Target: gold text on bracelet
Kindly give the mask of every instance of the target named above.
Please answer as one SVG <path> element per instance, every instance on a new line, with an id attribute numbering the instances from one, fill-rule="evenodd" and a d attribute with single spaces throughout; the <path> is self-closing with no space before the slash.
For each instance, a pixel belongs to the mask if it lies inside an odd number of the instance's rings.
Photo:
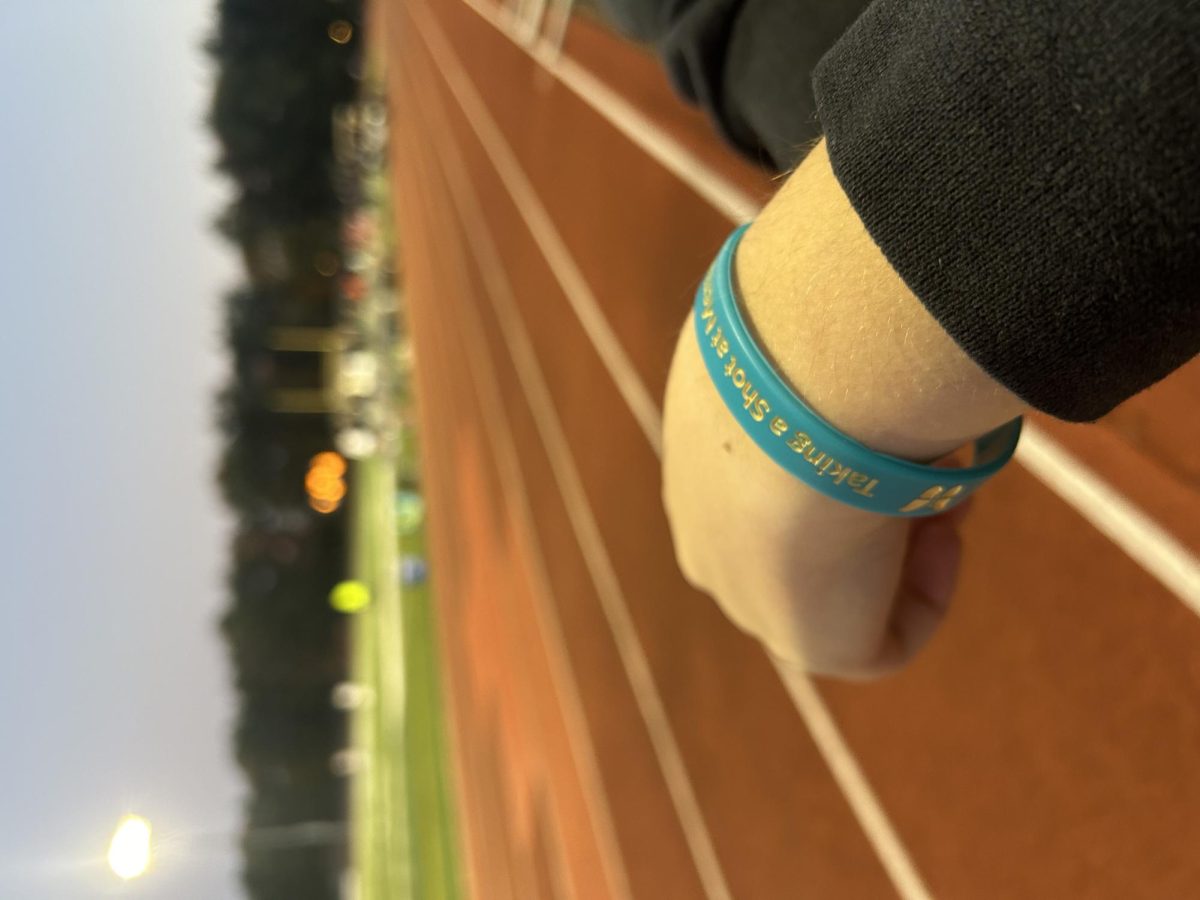
<path id="1" fill-rule="evenodd" d="M 756 422 L 762 422 L 771 408 L 769 402 L 760 396 L 759 392 L 747 378 L 745 371 L 737 365 L 736 357 L 730 355 L 724 369 L 725 375 L 730 378 L 733 384 L 741 393 L 744 408 Z M 709 344 L 719 358 L 723 360 L 729 352 L 730 346 L 716 317 L 711 305 L 711 285 L 706 280 L 705 287 L 705 307 L 700 316 L 705 320 L 705 334 L 709 336 Z"/>
<path id="2" fill-rule="evenodd" d="M 816 470 L 819 477 L 829 476 L 834 483 L 840 485 L 844 482 L 852 491 L 866 497 L 873 497 L 872 491 L 879 483 L 878 479 L 857 471 L 840 463 L 834 458 L 819 450 L 806 433 L 796 432 L 794 436 L 787 441 L 789 448 L 803 456 Z"/>
<path id="3" fill-rule="evenodd" d="M 730 346 L 713 308 L 711 276 L 705 280 L 701 316 L 709 345 L 718 358 L 724 360 L 728 354 L 723 370 L 724 374 L 741 393 L 743 406 L 755 422 L 764 422 L 772 407 L 748 379 L 745 370 L 737 364 L 737 357 L 729 353 Z M 833 482 L 865 497 L 874 497 L 873 491 L 880 481 L 865 473 L 857 472 L 816 447 L 809 435 L 796 431 L 786 442 L 788 447 L 812 464 L 819 477 L 829 477 Z M 776 415 L 770 421 L 768 427 L 774 437 L 781 438 L 789 432 L 788 422 Z"/>

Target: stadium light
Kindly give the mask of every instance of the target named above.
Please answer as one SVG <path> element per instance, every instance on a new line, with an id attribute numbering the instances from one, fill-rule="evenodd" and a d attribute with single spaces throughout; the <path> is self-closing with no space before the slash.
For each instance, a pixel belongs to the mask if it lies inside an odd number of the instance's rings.
<path id="1" fill-rule="evenodd" d="M 121 818 L 110 843 L 107 860 L 112 871 L 123 880 L 131 880 L 145 874 L 151 863 L 151 842 L 152 830 L 149 822 L 145 818 L 135 815 L 127 815 Z"/>

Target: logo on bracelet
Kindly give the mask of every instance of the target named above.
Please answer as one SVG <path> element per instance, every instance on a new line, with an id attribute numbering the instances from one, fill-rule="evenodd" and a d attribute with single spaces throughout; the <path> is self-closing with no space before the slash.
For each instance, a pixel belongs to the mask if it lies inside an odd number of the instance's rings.
<path id="1" fill-rule="evenodd" d="M 899 510 L 903 513 L 912 512 L 928 506 L 939 512 L 944 511 L 955 503 L 956 498 L 965 490 L 962 484 L 947 488 L 940 486 L 930 487 Z"/>

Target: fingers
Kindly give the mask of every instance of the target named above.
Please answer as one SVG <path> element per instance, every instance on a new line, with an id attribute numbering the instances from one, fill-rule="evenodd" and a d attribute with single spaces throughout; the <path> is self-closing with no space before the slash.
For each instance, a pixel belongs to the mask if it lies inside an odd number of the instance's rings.
<path id="1" fill-rule="evenodd" d="M 898 595 L 883 648 L 871 668 L 883 674 L 897 670 L 907 664 L 928 643 L 944 620 L 954 593 L 962 557 L 962 542 L 953 521 L 947 516 L 922 521 L 913 528 Z"/>
<path id="2" fill-rule="evenodd" d="M 903 667 L 930 641 L 945 618 L 956 583 L 961 556 L 957 527 L 970 510 L 970 500 L 940 516 L 912 521 L 893 519 L 876 528 L 846 527 L 838 538 L 830 535 L 839 518 L 822 529 L 822 541 L 815 551 L 812 540 L 796 542 L 792 522 L 756 515 L 755 542 L 743 541 L 745 529 L 726 530 L 701 503 L 697 508 L 695 491 L 684 487 L 669 472 L 664 474 L 664 499 L 681 573 L 692 586 L 711 596 L 734 626 L 759 641 L 784 672 L 805 672 L 851 680 L 877 679 Z M 757 551 L 767 564 L 755 570 L 721 568 L 728 555 L 743 559 L 748 551 Z M 825 519 L 824 510 L 805 497 L 798 516 Z M 719 546 L 708 539 L 721 533 Z M 709 523 L 697 531 L 696 523 Z"/>
<path id="3" fill-rule="evenodd" d="M 905 594 L 944 612 L 949 604 L 955 588 L 962 552 L 962 546 L 956 523 L 947 519 L 936 518 L 921 521 L 911 530 L 908 551 L 901 579 L 901 600 Z"/>
<path id="4" fill-rule="evenodd" d="M 860 666 L 849 666 L 822 673 L 850 680 L 870 680 L 894 673 L 909 663 L 932 638 L 944 620 L 954 593 L 962 556 L 962 543 L 954 522 L 965 514 L 965 510 L 957 516 L 950 515 L 922 520 L 912 528 L 898 592 L 883 641 L 874 657 Z"/>

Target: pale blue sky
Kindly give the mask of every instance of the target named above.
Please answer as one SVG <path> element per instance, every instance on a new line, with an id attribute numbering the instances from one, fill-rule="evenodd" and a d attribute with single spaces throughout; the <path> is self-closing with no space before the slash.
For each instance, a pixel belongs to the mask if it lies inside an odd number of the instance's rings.
<path id="1" fill-rule="evenodd" d="M 214 149 L 202 123 L 212 75 L 199 47 L 213 14 L 209 0 L 48 0 L 11 9 L 0 32 L 0 254 L 4 323 L 0 338 L 0 559 L 6 625 L 0 639 L 0 897 L 38 900 L 114 897 L 214 900 L 241 896 L 236 876 L 239 861 L 225 835 L 237 828 L 243 789 L 228 750 L 233 691 L 216 631 L 228 521 L 215 496 L 211 475 L 217 450 L 210 397 L 225 368 L 219 347 L 219 293 L 238 278 L 233 256 L 208 229 L 224 190 L 210 169 Z M 154 877 L 117 889 L 101 861 L 110 830 L 126 808 L 144 812 L 171 841 Z"/>

